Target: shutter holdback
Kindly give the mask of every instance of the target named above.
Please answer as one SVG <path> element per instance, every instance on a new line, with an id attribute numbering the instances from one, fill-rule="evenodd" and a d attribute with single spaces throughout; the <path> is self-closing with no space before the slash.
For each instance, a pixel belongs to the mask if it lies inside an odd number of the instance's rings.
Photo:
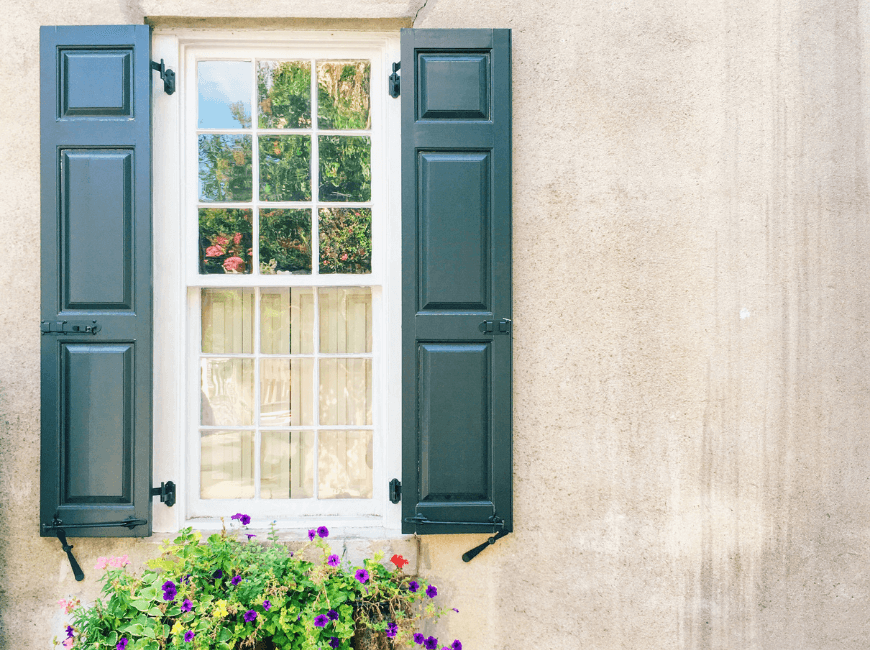
<path id="1" fill-rule="evenodd" d="M 172 70 L 166 67 L 163 59 L 161 59 L 159 63 L 151 60 L 151 69 L 159 72 L 161 78 L 164 84 L 164 90 L 166 94 L 171 95 L 175 92 L 175 72 Z"/>

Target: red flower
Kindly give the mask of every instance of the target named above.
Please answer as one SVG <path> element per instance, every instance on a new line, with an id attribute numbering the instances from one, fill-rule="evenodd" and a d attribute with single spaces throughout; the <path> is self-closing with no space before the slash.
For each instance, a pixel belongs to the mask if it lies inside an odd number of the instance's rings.
<path id="1" fill-rule="evenodd" d="M 234 244 L 238 245 L 240 242 L 242 237 L 241 233 L 237 233 L 233 236 L 233 240 Z"/>
<path id="2" fill-rule="evenodd" d="M 410 563 L 400 555 L 394 554 L 390 560 L 397 568 L 401 569 Z"/>

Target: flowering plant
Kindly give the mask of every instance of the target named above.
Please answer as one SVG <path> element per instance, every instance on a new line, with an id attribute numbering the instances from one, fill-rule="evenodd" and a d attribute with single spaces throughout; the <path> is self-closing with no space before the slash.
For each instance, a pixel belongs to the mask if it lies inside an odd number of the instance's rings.
<path id="1" fill-rule="evenodd" d="M 363 650 L 414 645 L 430 650 L 439 650 L 438 639 L 416 631 L 422 619 L 441 616 L 444 610 L 436 604 L 437 589 L 431 584 L 404 574 L 405 559 L 395 554 L 386 565 L 380 552 L 357 567 L 341 560 L 326 543 L 329 531 L 324 525 L 309 531 L 309 541 L 294 553 L 278 542 L 274 526 L 265 544 L 235 525 L 201 542 L 201 535 L 186 527 L 173 542 L 163 542 L 161 557 L 150 561 L 141 575 L 126 572 L 127 558 L 100 558 L 96 568 L 103 569 L 103 598 L 88 607 L 77 600 L 61 600 L 61 608 L 73 617 L 60 644 L 67 648 L 125 650 L 279 649 L 308 650 L 322 649 Z M 231 518 L 244 528 L 251 521 L 248 516 L 239 512 Z M 461 650 L 463 644 L 455 639 L 446 650 Z"/>

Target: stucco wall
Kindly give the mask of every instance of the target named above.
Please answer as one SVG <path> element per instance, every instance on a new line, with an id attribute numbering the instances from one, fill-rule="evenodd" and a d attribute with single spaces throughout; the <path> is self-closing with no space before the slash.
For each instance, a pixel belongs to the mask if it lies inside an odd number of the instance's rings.
<path id="1" fill-rule="evenodd" d="M 747 1 L 575 0 L 333 0 L 197 1 L 11 0 L 0 18 L 0 116 L 0 229 L 4 262 L 0 282 L 0 641 L 4 648 L 45 648 L 61 623 L 54 601 L 72 593 L 94 596 L 95 582 L 76 584 L 56 540 L 38 539 L 39 359 L 38 25 L 139 22 L 257 27 L 275 16 L 296 27 L 508 27 L 513 29 L 514 137 L 514 431 L 516 532 L 465 565 L 459 557 L 483 536 L 423 539 L 418 562 L 461 611 L 440 625 L 441 638 L 461 638 L 470 650 L 545 648 L 644 649 L 864 649 L 870 634 L 868 520 L 870 513 L 870 408 L 868 404 L 868 305 L 867 142 L 866 0 Z M 77 540 L 76 552 L 87 569 L 98 555 L 129 553 L 137 560 L 154 553 L 154 543 Z"/>

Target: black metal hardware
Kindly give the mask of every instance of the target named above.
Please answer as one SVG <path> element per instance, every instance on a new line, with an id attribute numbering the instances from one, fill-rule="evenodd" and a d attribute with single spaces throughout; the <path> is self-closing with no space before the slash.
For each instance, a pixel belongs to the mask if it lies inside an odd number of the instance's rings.
<path id="1" fill-rule="evenodd" d="M 494 528 L 504 528 L 504 520 L 494 515 L 490 516 L 487 521 L 469 522 L 447 521 L 435 521 L 429 520 L 422 514 L 418 513 L 414 517 L 404 518 L 405 523 L 413 523 L 417 525 L 421 525 L 426 524 L 430 525 L 473 526 L 491 526 Z M 494 534 L 497 531 L 493 530 Z"/>
<path id="2" fill-rule="evenodd" d="M 55 531 L 58 539 L 62 545 L 62 550 L 66 553 L 76 581 L 84 581 L 84 574 L 80 566 L 72 553 L 73 545 L 68 544 L 64 530 L 61 528 L 56 528 Z M 54 523 L 61 523 L 55 517 Z"/>
<path id="3" fill-rule="evenodd" d="M 395 478 L 390 481 L 389 486 L 389 499 L 391 503 L 396 504 L 400 502 L 401 498 L 401 482 Z"/>
<path id="4" fill-rule="evenodd" d="M 71 529 L 95 528 L 124 527 L 131 529 L 137 526 L 148 524 L 147 520 L 129 517 L 125 520 L 121 521 L 97 523 L 75 524 L 65 524 L 60 520 L 55 518 L 51 525 L 42 524 L 43 531 Z"/>
<path id="5" fill-rule="evenodd" d="M 511 333 L 511 319 L 502 319 L 498 321 L 483 321 L 479 326 L 479 331 L 485 334 L 498 335 L 506 335 Z"/>
<path id="6" fill-rule="evenodd" d="M 397 73 L 400 69 L 400 62 L 394 62 L 392 66 L 393 73 L 389 76 L 389 93 L 391 97 L 396 98 L 400 97 L 400 75 Z"/>
<path id="7" fill-rule="evenodd" d="M 173 481 L 166 482 L 161 482 L 160 487 L 152 487 L 150 493 L 151 497 L 157 496 L 160 497 L 160 501 L 170 507 L 174 506 L 176 499 L 176 487 Z"/>
<path id="8" fill-rule="evenodd" d="M 175 92 L 175 73 L 172 69 L 167 69 L 162 58 L 159 64 L 155 61 L 151 61 L 151 69 L 159 72 L 160 76 L 164 84 L 164 90 L 169 96 Z"/>
<path id="9" fill-rule="evenodd" d="M 101 325 L 98 324 L 96 320 L 91 321 L 41 321 L 41 330 L 42 334 L 56 334 L 60 335 L 69 334 L 89 334 L 96 335 L 101 329 Z"/>
<path id="10" fill-rule="evenodd" d="M 472 549 L 462 555 L 463 562 L 469 562 L 483 551 L 487 547 L 494 544 L 495 542 L 509 534 L 509 532 L 504 531 L 500 531 L 487 539 L 487 541 Z"/>

